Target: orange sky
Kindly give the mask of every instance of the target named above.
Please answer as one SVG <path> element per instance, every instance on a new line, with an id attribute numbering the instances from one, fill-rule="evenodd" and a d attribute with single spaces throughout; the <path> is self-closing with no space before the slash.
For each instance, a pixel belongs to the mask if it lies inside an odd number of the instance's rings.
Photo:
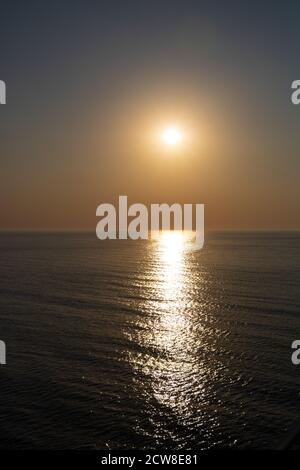
<path id="1" fill-rule="evenodd" d="M 3 55 L 3 71 L 8 89 L 7 105 L 0 108 L 1 170 L 0 178 L 1 196 L 1 229 L 52 230 L 77 229 L 94 230 L 96 225 L 95 207 L 104 202 L 117 202 L 119 194 L 127 194 L 130 203 L 204 203 L 206 207 L 206 229 L 231 230 L 287 230 L 300 228 L 298 213 L 299 195 L 299 109 L 291 105 L 289 88 L 295 67 L 292 53 L 292 22 L 285 30 L 282 18 L 274 18 L 274 24 L 261 24 L 257 18 L 252 22 L 223 12 L 222 22 L 215 11 L 182 11 L 180 5 L 174 9 L 171 22 L 169 12 L 162 7 L 159 22 L 153 9 L 137 17 L 120 15 L 108 9 L 106 17 L 88 11 L 73 13 L 74 28 L 58 23 L 55 15 L 35 20 L 28 16 L 31 27 L 11 35 L 11 30 L 1 29 L 6 49 Z M 179 149 L 168 149 L 157 141 L 157 134 L 173 121 L 183 128 L 186 137 Z M 43 27 L 55 27 L 55 36 L 45 35 Z M 280 49 L 273 50 L 281 24 Z M 153 35 L 154 18 L 158 28 Z M 81 16 L 90 20 L 82 23 Z"/>

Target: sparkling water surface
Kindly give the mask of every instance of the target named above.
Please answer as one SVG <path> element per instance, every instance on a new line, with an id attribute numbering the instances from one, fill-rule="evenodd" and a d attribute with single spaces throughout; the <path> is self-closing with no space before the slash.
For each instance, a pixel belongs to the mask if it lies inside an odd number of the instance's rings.
<path id="1" fill-rule="evenodd" d="M 4 233 L 0 235 L 0 338 L 7 344 L 7 366 L 0 366 L 0 448 L 104 448 L 207 449 L 219 447 L 277 447 L 300 417 L 300 368 L 291 363 L 291 341 L 300 338 L 300 235 L 296 233 L 216 233 L 208 235 L 203 250 L 196 251 L 188 239 L 178 233 L 164 232 L 158 241 L 99 241 L 94 234 L 71 233 L 59 234 Z"/>

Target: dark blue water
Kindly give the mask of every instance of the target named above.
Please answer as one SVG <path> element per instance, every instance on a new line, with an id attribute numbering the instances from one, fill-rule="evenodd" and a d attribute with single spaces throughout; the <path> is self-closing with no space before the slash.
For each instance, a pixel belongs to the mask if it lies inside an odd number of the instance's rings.
<path id="1" fill-rule="evenodd" d="M 0 338 L 7 344 L 7 365 L 0 367 L 0 448 L 183 448 L 206 449 L 218 447 L 277 447 L 295 422 L 300 421 L 300 368 L 291 363 L 291 342 L 300 338 L 300 234 L 246 234 L 211 234 L 202 251 L 191 250 L 183 238 L 166 235 L 159 241 L 99 241 L 94 234 L 0 234 Z"/>

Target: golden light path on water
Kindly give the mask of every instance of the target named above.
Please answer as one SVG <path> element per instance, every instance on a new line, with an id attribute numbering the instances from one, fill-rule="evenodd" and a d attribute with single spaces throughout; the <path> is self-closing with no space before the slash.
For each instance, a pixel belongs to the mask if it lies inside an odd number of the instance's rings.
<path id="1" fill-rule="evenodd" d="M 157 287 L 162 296 L 161 306 L 163 313 L 159 319 L 160 333 L 156 337 L 157 344 L 162 348 L 167 349 L 178 346 L 182 338 L 179 334 L 181 328 L 187 328 L 186 319 L 181 310 L 182 304 L 185 300 L 184 294 L 185 288 L 185 258 L 184 253 L 185 249 L 186 237 L 182 232 L 171 232 L 166 231 L 160 236 L 156 249 L 156 253 L 159 261 L 157 265 L 156 275 L 157 279 Z"/>
<path id="2" fill-rule="evenodd" d="M 157 375 L 159 380 L 153 380 L 153 392 L 156 399 L 162 404 L 181 414 L 186 403 L 186 399 L 182 400 L 179 393 L 182 388 L 180 382 L 183 377 L 187 377 L 192 371 L 192 366 L 189 356 L 190 338 L 188 338 L 192 331 L 189 316 L 186 310 L 188 303 L 187 291 L 189 287 L 189 271 L 187 263 L 188 239 L 190 235 L 183 232 L 166 231 L 161 234 L 154 251 L 154 255 L 157 259 L 155 273 L 157 292 L 160 298 L 160 303 L 151 306 L 160 310 L 155 327 L 155 334 L 152 340 L 156 348 L 162 353 L 159 361 L 156 365 L 157 369 L 153 369 L 154 379 Z M 160 376 L 163 371 L 163 381 Z"/>
<path id="3" fill-rule="evenodd" d="M 198 355 L 200 344 L 205 333 L 205 328 L 199 318 L 199 304 L 197 304 L 197 290 L 205 280 L 201 279 L 201 271 L 195 269 L 195 261 L 191 239 L 191 233 L 167 231 L 160 234 L 157 241 L 152 242 L 149 251 L 149 270 L 146 276 L 146 281 L 142 283 L 141 288 L 143 300 L 139 305 L 140 314 L 136 333 L 130 338 L 133 342 L 138 344 L 138 353 L 131 352 L 129 359 L 131 366 L 144 376 L 145 380 L 140 392 L 152 410 L 149 414 L 157 433 L 158 439 L 162 439 L 164 433 L 168 433 L 168 439 L 176 439 L 176 426 L 192 428 L 201 424 L 201 416 L 195 413 L 199 402 L 206 401 L 205 395 L 209 392 L 205 389 L 208 371 L 205 364 Z M 159 419 L 155 420 L 160 408 L 170 415 L 170 419 L 175 420 L 175 426 L 170 426 L 168 430 L 164 429 Z M 209 423 L 214 427 L 217 423 Z M 211 427 L 207 426 L 207 434 Z"/>

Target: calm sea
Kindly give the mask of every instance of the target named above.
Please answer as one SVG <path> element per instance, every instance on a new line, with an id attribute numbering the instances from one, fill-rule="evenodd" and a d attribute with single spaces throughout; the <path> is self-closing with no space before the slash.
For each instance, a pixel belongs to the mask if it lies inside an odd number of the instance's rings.
<path id="1" fill-rule="evenodd" d="M 0 448 L 175 448 L 206 449 L 220 447 L 277 447 L 300 417 L 300 368 L 291 363 L 291 342 L 300 338 L 300 234 L 290 233 L 222 233 L 208 235 L 203 251 L 194 251 L 180 235 L 165 234 L 159 241 L 99 241 L 94 234 L 0 234 L 0 338 L 7 344 L 7 366 L 0 366 Z"/>

